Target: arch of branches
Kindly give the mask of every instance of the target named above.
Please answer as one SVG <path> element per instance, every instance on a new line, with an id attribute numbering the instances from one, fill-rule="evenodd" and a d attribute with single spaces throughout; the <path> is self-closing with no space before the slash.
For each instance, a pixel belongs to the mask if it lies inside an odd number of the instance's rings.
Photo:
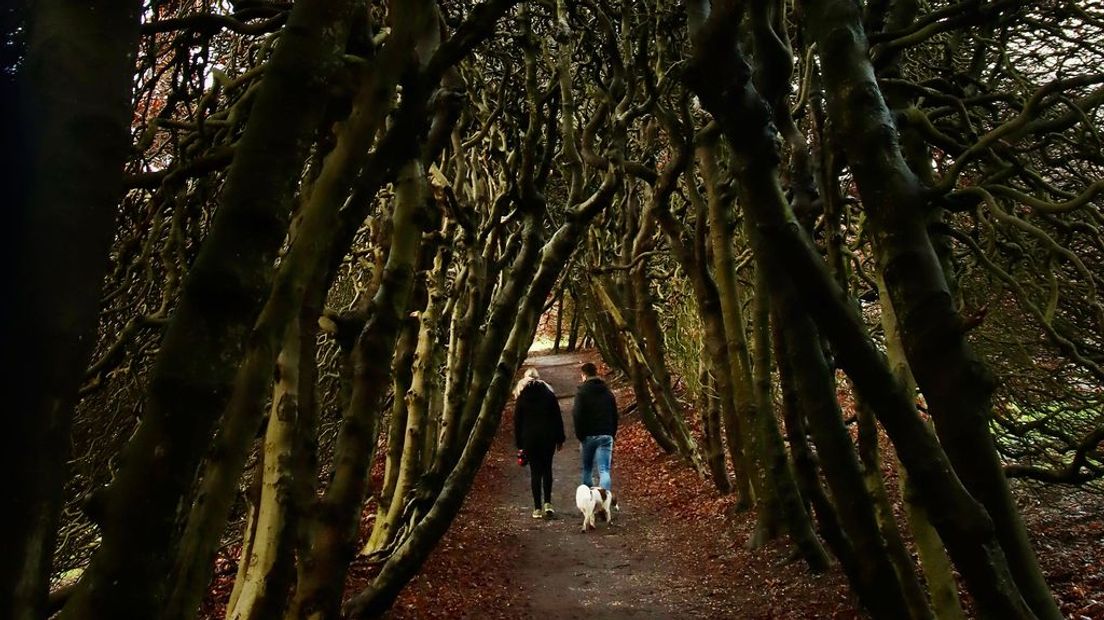
<path id="1" fill-rule="evenodd" d="M 367 617 L 384 612 L 450 526 L 496 431 L 512 382 L 544 313 L 595 347 L 632 385 L 640 415 L 655 440 L 758 515 L 754 544 L 785 534 L 812 572 L 838 561 L 867 612 L 878 618 L 962 617 L 954 570 L 982 616 L 1060 618 L 1009 490 L 1011 478 L 1097 489 L 1104 470 L 1104 318 L 1101 226 L 1104 8 L 1099 2 L 767 0 L 322 1 L 186 0 L 69 3 L 47 0 L 12 14 L 4 88 L 14 88 L 23 122 L 12 139 L 28 155 L 7 170 L 16 199 L 15 295 L 5 333 L 5 373 L 16 380 L 9 450 L 17 472 L 0 568 L 5 616 L 32 619 L 59 608 L 62 618 L 195 617 L 221 548 L 241 549 L 227 618 Z M 349 563 L 357 557 L 379 569 L 367 590 L 342 598 Z M 906 518 L 895 518 L 882 472 L 886 458 L 901 472 Z M 894 452 L 878 452 L 882 433 Z"/>

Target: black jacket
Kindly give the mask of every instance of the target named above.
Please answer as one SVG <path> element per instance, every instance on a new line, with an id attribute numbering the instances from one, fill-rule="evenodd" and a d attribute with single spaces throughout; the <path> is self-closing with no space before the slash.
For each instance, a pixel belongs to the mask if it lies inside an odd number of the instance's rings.
<path id="1" fill-rule="evenodd" d="M 514 417 L 515 431 L 515 443 L 517 448 L 528 450 L 546 449 L 563 443 L 565 439 L 564 426 L 557 398 L 548 385 L 540 381 L 533 381 L 523 388 L 516 400 Z"/>
<path id="2" fill-rule="evenodd" d="M 573 422 L 576 437 L 581 441 L 590 436 L 605 435 L 616 436 L 618 421 L 618 411 L 615 397 L 602 379 L 595 377 L 588 379 L 579 385 L 574 401 L 573 412 Z"/>

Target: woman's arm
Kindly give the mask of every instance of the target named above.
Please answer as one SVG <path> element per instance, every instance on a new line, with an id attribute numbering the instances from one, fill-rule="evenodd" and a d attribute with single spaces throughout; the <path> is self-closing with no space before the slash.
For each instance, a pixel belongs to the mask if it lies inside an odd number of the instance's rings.
<path id="1" fill-rule="evenodd" d="M 554 421 L 553 426 L 555 433 L 555 443 L 562 445 L 565 441 L 565 432 L 563 420 L 558 401 L 553 392 L 550 389 L 548 398 L 549 404 L 549 413 Z"/>
<path id="2" fill-rule="evenodd" d="M 523 426 L 524 426 L 526 417 L 523 410 L 523 402 L 520 396 L 515 400 L 514 423 L 515 445 L 518 450 L 522 449 Z"/>

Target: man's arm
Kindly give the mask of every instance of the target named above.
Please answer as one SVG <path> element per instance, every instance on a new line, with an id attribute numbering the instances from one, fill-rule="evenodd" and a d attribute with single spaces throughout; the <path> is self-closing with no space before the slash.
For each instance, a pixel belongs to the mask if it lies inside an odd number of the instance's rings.
<path id="1" fill-rule="evenodd" d="M 609 393 L 609 401 L 611 406 L 612 426 L 612 436 L 615 440 L 617 434 L 619 419 L 619 411 L 615 396 L 611 390 Z"/>
<path id="2" fill-rule="evenodd" d="M 581 443 L 584 439 L 580 432 L 580 424 L 582 417 L 581 394 L 577 391 L 573 401 L 572 416 L 572 421 L 575 435 Z"/>

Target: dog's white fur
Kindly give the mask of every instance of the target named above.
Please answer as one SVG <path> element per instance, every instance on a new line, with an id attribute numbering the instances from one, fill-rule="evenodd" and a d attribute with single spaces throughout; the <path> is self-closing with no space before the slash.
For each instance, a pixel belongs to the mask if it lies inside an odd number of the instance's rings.
<path id="1" fill-rule="evenodd" d="M 590 529 L 596 529 L 596 515 L 603 514 L 607 523 L 612 523 L 612 510 L 619 510 L 616 498 L 612 492 L 598 487 L 592 487 L 585 485 L 580 485 L 576 492 L 576 503 L 583 516 L 582 532 L 586 532 Z"/>

